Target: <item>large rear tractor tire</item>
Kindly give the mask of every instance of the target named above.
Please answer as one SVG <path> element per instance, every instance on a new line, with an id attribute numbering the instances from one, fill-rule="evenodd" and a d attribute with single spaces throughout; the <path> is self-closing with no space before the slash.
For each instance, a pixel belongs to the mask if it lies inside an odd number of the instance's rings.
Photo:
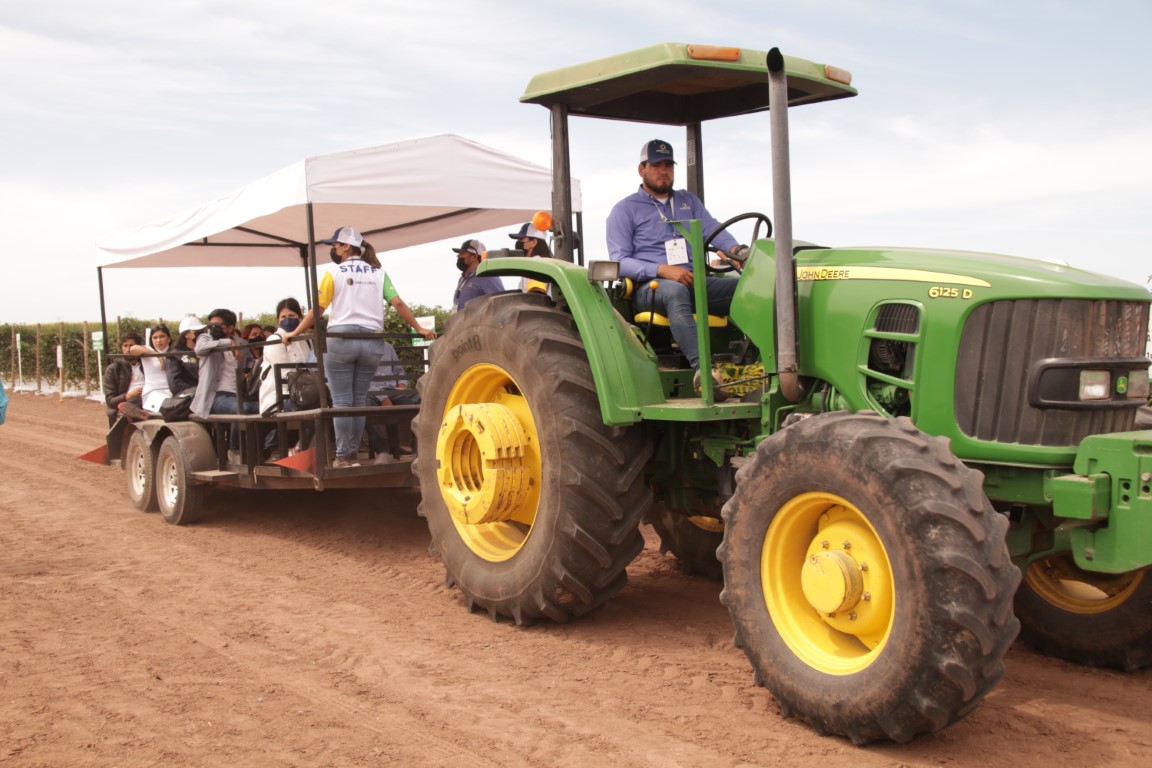
<path id="1" fill-rule="evenodd" d="M 659 503 L 654 505 L 647 519 L 661 540 L 661 553 L 672 553 L 679 561 L 683 572 L 689 575 L 697 575 L 716 580 L 722 579 L 722 567 L 715 553 L 723 539 L 723 521 L 719 518 L 691 515 L 669 508 L 666 504 Z"/>
<path id="2" fill-rule="evenodd" d="M 855 745 L 886 739 L 901 742 L 944 728 L 969 714 L 1003 675 L 1003 658 L 1020 627 L 1012 612 L 1012 596 L 1021 577 L 1005 546 L 1007 519 L 994 511 L 983 493 L 981 475 L 953 457 L 946 439 L 925 436 L 906 417 L 891 421 L 875 414 L 834 413 L 805 419 L 762 442 L 749 462 L 737 472 L 737 491 L 724 509 L 725 540 L 718 552 L 726 578 L 722 597 L 735 622 L 735 641 L 753 663 L 757 683 L 771 690 L 785 715 L 808 721 L 819 733 L 847 736 Z"/>
<path id="3" fill-rule="evenodd" d="M 200 518 L 208 486 L 195 484 L 192 476 L 193 470 L 190 461 L 176 437 L 170 435 L 162 444 L 158 454 L 156 480 L 160 512 L 166 522 L 179 526 L 192 524 Z"/>
<path id="4" fill-rule="evenodd" d="M 1041 653 L 1091 666 L 1117 668 L 1128 672 L 1152 665 L 1152 569 L 1144 569 L 1116 575 L 1083 571 L 1077 567 L 1071 553 L 1062 553 L 1034 561 L 1028 568 L 1016 596 L 1016 614 L 1022 625 L 1021 638 Z"/>
<path id="5" fill-rule="evenodd" d="M 651 449 L 637 428 L 610 428 L 603 424 L 591 370 L 573 319 L 541 295 L 515 293 L 476 299 L 450 318 L 444 336 L 432 346 L 428 373 L 420 379 L 421 413 L 413 423 L 418 449 L 415 466 L 422 492 L 421 513 L 427 518 L 433 545 L 445 564 L 447 584 L 460 587 L 471 610 L 484 609 L 491 617 L 510 616 L 518 625 L 545 619 L 562 622 L 596 608 L 626 584 L 626 567 L 644 547 L 638 524 L 652 502 L 643 473 Z"/>
<path id="6" fill-rule="evenodd" d="M 154 512 L 158 509 L 157 496 L 155 486 L 155 462 L 149 438 L 143 431 L 135 430 L 129 440 L 125 456 L 125 466 L 129 497 L 133 505 L 139 510 L 147 512 Z"/>

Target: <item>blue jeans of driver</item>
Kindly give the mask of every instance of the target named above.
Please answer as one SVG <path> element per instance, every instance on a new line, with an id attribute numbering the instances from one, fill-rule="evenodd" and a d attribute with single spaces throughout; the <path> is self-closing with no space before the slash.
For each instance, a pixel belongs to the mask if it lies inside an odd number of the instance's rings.
<path id="1" fill-rule="evenodd" d="M 334 338 L 329 340 L 324 362 L 334 407 L 362 407 L 366 405 L 368 389 L 385 350 L 383 339 L 344 339 Z M 349 459 L 356 456 L 364 430 L 365 416 L 333 418 L 337 459 Z M 374 329 L 356 325 L 336 325 L 327 329 L 333 333 L 371 333 Z"/>
<path id="2" fill-rule="evenodd" d="M 658 286 L 654 292 L 649 286 L 652 281 L 645 282 L 635 290 L 633 301 L 637 312 L 653 310 L 668 318 L 672 336 L 695 371 L 700 369 L 699 352 L 695 321 L 692 316 L 694 309 L 694 289 L 672 280 L 657 279 Z M 708 313 L 723 316 L 729 313 L 733 296 L 739 281 L 735 279 L 709 278 L 706 282 L 708 305 Z"/>

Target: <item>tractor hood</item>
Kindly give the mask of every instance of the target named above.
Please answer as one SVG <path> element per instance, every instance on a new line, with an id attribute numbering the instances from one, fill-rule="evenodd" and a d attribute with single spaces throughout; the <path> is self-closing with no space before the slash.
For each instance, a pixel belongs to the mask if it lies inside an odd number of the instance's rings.
<path id="1" fill-rule="evenodd" d="M 795 259 L 797 283 L 801 284 L 831 281 L 881 281 L 906 285 L 912 297 L 937 298 L 941 288 L 970 289 L 966 297 L 979 300 L 986 291 L 1002 298 L 1039 296 L 1077 298 L 1101 297 L 1122 300 L 1152 301 L 1152 294 L 1142 286 L 1119 279 L 1058 263 L 996 254 L 966 251 L 885 247 L 807 248 L 802 246 Z"/>

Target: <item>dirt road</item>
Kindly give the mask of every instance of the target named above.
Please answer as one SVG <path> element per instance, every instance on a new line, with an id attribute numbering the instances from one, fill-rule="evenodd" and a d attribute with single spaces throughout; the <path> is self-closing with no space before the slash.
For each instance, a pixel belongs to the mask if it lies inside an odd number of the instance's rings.
<path id="1" fill-rule="evenodd" d="M 714 582 L 680 575 L 675 561 L 650 544 L 631 568 L 629 587 L 591 618 L 569 625 L 522 629 L 465 611 L 459 593 L 445 588 L 440 562 L 427 553 L 428 534 L 413 497 L 364 493 L 220 493 L 203 523 L 179 529 L 128 504 L 122 472 L 75 460 L 102 441 L 103 409 L 96 402 L 14 394 L 7 424 L 0 426 L 0 766 L 638 766 L 699 768 L 737 766 L 979 766 L 983 768 L 1052 768 L 1059 765 L 1152 766 L 1152 675 L 1090 670 L 1036 655 L 1019 644 L 1010 652 L 1005 680 L 972 716 L 949 729 L 907 744 L 858 748 L 782 718 L 770 694 L 754 686 L 749 664 L 731 642 L 731 626 Z"/>

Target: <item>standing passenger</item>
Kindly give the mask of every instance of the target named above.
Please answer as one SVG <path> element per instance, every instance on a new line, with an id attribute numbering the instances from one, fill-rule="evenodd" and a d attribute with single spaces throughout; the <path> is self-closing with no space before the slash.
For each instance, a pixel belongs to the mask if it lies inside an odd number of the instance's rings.
<path id="1" fill-rule="evenodd" d="M 385 302 L 389 302 L 422 337 L 430 340 L 436 337 L 435 331 L 422 328 L 393 287 L 376 256 L 375 249 L 353 227 L 340 227 L 330 239 L 317 242 L 332 245 L 330 252 L 334 264 L 324 266 L 318 285 L 319 314 L 330 309 L 328 333 L 382 333 Z M 331 390 L 333 407 L 365 407 L 369 384 L 380 360 L 384 341 L 379 339 L 331 338 L 328 342 L 324 362 Z M 365 416 L 346 416 L 333 418 L 337 452 L 332 466 L 338 468 L 360 466 L 356 459 L 365 424 Z M 283 340 L 287 342 L 312 327 L 316 321 L 317 309 L 311 308 L 297 328 L 284 333 Z"/>

